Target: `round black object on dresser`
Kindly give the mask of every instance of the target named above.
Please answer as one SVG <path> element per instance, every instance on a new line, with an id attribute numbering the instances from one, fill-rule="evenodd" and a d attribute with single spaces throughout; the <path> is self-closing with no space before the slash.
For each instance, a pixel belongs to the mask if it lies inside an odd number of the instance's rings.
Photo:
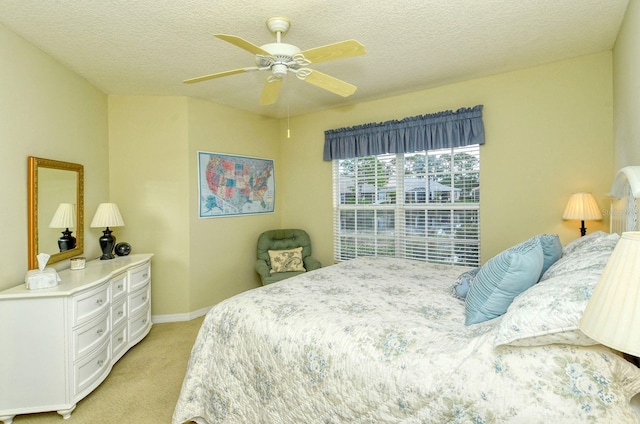
<path id="1" fill-rule="evenodd" d="M 121 242 L 116 244 L 114 251 L 115 251 L 116 255 L 121 256 L 126 256 L 130 254 L 131 250 L 131 245 L 125 242 Z"/>

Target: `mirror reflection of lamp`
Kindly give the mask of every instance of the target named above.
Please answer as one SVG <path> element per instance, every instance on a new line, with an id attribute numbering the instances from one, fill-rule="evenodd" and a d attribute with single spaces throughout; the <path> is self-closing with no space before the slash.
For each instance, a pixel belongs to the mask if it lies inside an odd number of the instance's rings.
<path id="1" fill-rule="evenodd" d="M 49 228 L 64 228 L 62 235 L 58 240 L 59 251 L 61 252 L 76 248 L 76 238 L 71 235 L 73 233 L 68 228 L 75 228 L 76 224 L 76 208 L 74 204 L 66 203 L 61 203 L 57 209 L 49 225 Z"/>
<path id="2" fill-rule="evenodd" d="M 115 244 L 116 238 L 111 235 L 110 227 L 116 227 L 125 225 L 122 217 L 119 211 L 118 206 L 114 203 L 102 203 L 99 206 L 94 216 L 90 226 L 93 227 L 107 227 L 103 231 L 103 235 L 99 240 L 100 245 L 103 255 L 99 258 L 102 260 L 114 259 L 113 251 Z"/>

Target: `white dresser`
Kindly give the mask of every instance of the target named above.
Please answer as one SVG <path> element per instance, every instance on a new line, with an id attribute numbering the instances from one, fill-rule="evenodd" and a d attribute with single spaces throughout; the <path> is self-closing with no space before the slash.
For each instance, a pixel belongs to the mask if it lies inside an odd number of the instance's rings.
<path id="1" fill-rule="evenodd" d="M 88 261 L 84 270 L 66 270 L 59 272 L 62 281 L 58 287 L 28 291 L 24 284 L 0 292 L 0 421 L 10 424 L 16 414 L 56 411 L 64 418 L 69 418 L 77 403 L 97 387 L 108 375 L 112 367 L 125 352 L 145 337 L 151 328 L 150 309 L 151 281 L 151 254 L 135 254 L 108 260 Z"/>

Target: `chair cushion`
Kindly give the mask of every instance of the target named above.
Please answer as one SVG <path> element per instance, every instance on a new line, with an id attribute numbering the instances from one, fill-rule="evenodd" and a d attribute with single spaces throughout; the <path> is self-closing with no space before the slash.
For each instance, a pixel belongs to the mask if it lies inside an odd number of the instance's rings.
<path id="1" fill-rule="evenodd" d="M 305 271 L 302 258 L 302 247 L 285 250 L 269 250 L 268 253 L 270 258 L 271 268 L 271 273 Z"/>

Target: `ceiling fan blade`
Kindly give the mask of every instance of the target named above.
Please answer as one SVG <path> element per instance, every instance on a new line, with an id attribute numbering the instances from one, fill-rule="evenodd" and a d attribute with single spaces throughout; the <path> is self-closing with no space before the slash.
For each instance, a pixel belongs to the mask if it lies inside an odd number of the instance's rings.
<path id="1" fill-rule="evenodd" d="M 272 104 L 276 102 L 279 94 L 280 88 L 283 79 L 273 79 L 266 81 L 264 86 L 260 102 L 260 105 L 264 106 Z"/>
<path id="2" fill-rule="evenodd" d="M 260 47 L 252 43 L 237 36 L 224 34 L 214 34 L 214 36 L 225 41 L 230 43 L 247 51 L 254 54 L 271 55 L 270 53 L 264 50 Z"/>
<path id="3" fill-rule="evenodd" d="M 344 97 L 347 97 L 355 93 L 357 87 L 353 85 L 328 75 L 315 70 L 314 70 L 303 80 L 319 87 Z"/>
<path id="4" fill-rule="evenodd" d="M 312 63 L 317 63 L 332 60 L 346 58 L 359 55 L 362 55 L 366 53 L 365 46 L 355 40 L 349 40 L 306 50 L 301 52 L 302 55 Z"/>
<path id="5" fill-rule="evenodd" d="M 204 81 L 217 78 L 233 75 L 246 72 L 254 71 L 260 69 L 257 67 L 249 67 L 247 68 L 241 68 L 217 73 L 203 76 L 195 78 L 184 80 L 183 83 L 190 84 Z"/>

